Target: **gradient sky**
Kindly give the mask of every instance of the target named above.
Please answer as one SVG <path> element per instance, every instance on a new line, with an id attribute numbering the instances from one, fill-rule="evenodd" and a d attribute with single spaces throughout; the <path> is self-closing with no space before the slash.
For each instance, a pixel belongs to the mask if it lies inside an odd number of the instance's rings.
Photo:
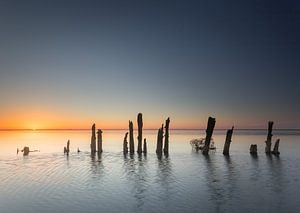
<path id="1" fill-rule="evenodd" d="M 228 128 L 233 124 L 238 128 L 265 128 L 268 120 L 274 120 L 276 128 L 300 128 L 300 4 L 299 0 L 269 1 L 217 1 L 213 0 L 205 1 L 168 1 L 142 0 L 130 1 L 120 0 L 94 1 L 32 0 L 22 1 L 7 0 L 0 2 L 0 128 L 89 128 L 92 122 L 96 122 L 99 128 L 126 128 L 130 119 L 136 121 L 137 112 L 143 112 L 145 128 L 158 128 L 167 116 L 171 117 L 172 128 L 205 128 L 208 116 L 215 116 L 217 120 L 217 128 Z"/>

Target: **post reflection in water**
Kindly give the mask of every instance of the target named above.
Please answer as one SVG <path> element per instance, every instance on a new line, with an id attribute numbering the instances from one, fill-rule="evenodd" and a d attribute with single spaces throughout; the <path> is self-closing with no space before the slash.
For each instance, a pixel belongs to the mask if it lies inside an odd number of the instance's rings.
<path id="1" fill-rule="evenodd" d="M 123 167 L 125 175 L 126 180 L 127 179 L 128 187 L 133 195 L 134 198 L 136 203 L 135 210 L 139 210 L 143 208 L 145 202 L 146 194 L 149 184 L 149 179 L 147 171 L 148 163 L 146 155 L 138 154 L 137 156 L 133 155 L 124 155 L 124 162 Z"/>

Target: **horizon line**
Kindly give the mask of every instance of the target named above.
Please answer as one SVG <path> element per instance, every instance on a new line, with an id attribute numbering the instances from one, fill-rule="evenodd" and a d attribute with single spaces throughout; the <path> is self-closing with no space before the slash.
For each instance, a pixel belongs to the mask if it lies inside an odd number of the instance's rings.
<path id="1" fill-rule="evenodd" d="M 21 128 L 0 128 L 0 131 L 85 131 L 92 130 L 89 128 L 43 128 L 39 129 Z M 206 128 L 170 128 L 170 130 L 206 130 Z M 267 130 L 267 128 L 236 128 L 233 130 L 243 130 L 247 131 L 256 130 Z M 272 130 L 283 131 L 300 131 L 300 129 L 298 128 L 277 128 L 279 129 L 274 129 Z M 126 128 L 102 128 L 104 129 L 99 128 L 102 130 L 116 130 L 114 131 L 121 130 L 129 130 Z M 146 128 L 142 130 L 157 130 L 159 129 L 153 128 Z M 213 130 L 223 130 L 229 130 L 226 128 L 218 128 Z M 133 129 L 136 130 L 137 130 L 137 128 Z"/>

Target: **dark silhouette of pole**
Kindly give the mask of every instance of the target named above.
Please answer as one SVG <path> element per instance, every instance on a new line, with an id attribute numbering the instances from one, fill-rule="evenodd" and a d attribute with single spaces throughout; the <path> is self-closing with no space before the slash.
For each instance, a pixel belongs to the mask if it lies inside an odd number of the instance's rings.
<path id="1" fill-rule="evenodd" d="M 144 154 L 148 153 L 147 152 L 147 145 L 146 138 L 144 138 L 143 151 Z"/>
<path id="2" fill-rule="evenodd" d="M 266 143 L 265 152 L 266 154 L 270 154 L 271 152 L 272 138 L 273 134 L 272 136 L 273 122 L 271 121 L 269 121 L 268 126 L 268 131 L 267 140 L 264 142 Z"/>
<path id="3" fill-rule="evenodd" d="M 123 142 L 123 153 L 126 154 L 128 153 L 128 141 L 127 140 L 128 132 L 126 132 Z"/>
<path id="4" fill-rule="evenodd" d="M 165 136 L 164 140 L 165 138 L 164 143 L 164 154 L 169 154 L 169 129 L 170 119 L 169 116 L 165 122 Z"/>
<path id="5" fill-rule="evenodd" d="M 279 149 L 279 147 L 280 139 L 277 139 L 276 141 L 273 149 L 272 154 L 277 155 L 279 155 L 280 154 Z"/>
<path id="6" fill-rule="evenodd" d="M 162 154 L 163 140 L 163 124 L 162 126 L 158 131 L 157 140 L 157 144 L 156 153 L 158 154 Z"/>
<path id="7" fill-rule="evenodd" d="M 90 146 L 91 150 L 91 154 L 95 154 L 96 152 L 96 128 L 94 123 L 92 126 L 92 131 L 91 142 Z"/>
<path id="8" fill-rule="evenodd" d="M 132 121 L 129 121 L 129 144 L 130 154 L 134 154 L 134 142 L 133 129 L 133 125 Z"/>
<path id="9" fill-rule="evenodd" d="M 231 145 L 232 139 L 231 141 L 233 132 L 234 127 L 233 127 L 229 130 L 227 130 L 226 138 L 223 151 L 223 155 L 229 155 L 230 143 Z"/>
<path id="10" fill-rule="evenodd" d="M 202 152 L 204 155 L 208 155 L 208 153 L 210 148 L 210 144 L 212 136 L 216 121 L 215 118 L 210 117 L 209 116 L 208 121 L 206 132 L 205 144 L 203 148 Z"/>
<path id="11" fill-rule="evenodd" d="M 257 144 L 251 144 L 250 149 L 250 153 L 251 155 L 255 155 L 256 157 L 257 153 Z"/>
<path id="12" fill-rule="evenodd" d="M 103 152 L 102 147 L 102 130 L 100 129 L 98 129 L 97 134 L 97 142 L 98 150 L 97 148 L 98 154 L 99 154 Z"/>
<path id="13" fill-rule="evenodd" d="M 137 136 L 138 142 L 137 153 L 140 154 L 142 153 L 142 132 L 143 124 L 142 113 L 139 113 L 137 117 L 138 131 L 138 138 Z"/>

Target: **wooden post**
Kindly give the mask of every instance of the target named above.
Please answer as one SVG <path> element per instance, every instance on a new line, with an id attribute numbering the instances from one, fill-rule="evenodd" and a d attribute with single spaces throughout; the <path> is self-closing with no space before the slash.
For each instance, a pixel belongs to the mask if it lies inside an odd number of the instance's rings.
<path id="1" fill-rule="evenodd" d="M 133 125 L 132 121 L 129 121 L 129 144 L 130 154 L 134 154 L 134 142 L 133 129 Z"/>
<path id="2" fill-rule="evenodd" d="M 280 155 L 279 148 L 280 139 L 277 139 L 274 146 L 272 153 L 272 154 L 276 155 Z"/>
<path id="3" fill-rule="evenodd" d="M 146 138 L 144 138 L 143 151 L 144 154 L 148 153 L 147 152 L 147 145 Z"/>
<path id="4" fill-rule="evenodd" d="M 139 113 L 137 117 L 138 131 L 138 135 L 137 140 L 138 138 L 138 144 L 137 153 L 140 154 L 142 153 L 142 132 L 143 124 L 142 113 Z"/>
<path id="5" fill-rule="evenodd" d="M 268 126 L 268 131 L 267 140 L 264 142 L 266 143 L 265 152 L 267 154 L 271 154 L 272 137 L 273 135 L 272 136 L 273 122 L 271 121 L 269 121 Z"/>
<path id="6" fill-rule="evenodd" d="M 202 154 L 207 155 L 208 155 L 209 150 L 210 146 L 210 143 L 213 132 L 215 125 L 216 121 L 215 118 L 210 117 L 209 116 L 208 121 L 206 132 L 205 144 L 202 151 Z"/>
<path id="7" fill-rule="evenodd" d="M 250 154 L 255 155 L 257 155 L 257 145 L 255 144 L 251 144 L 250 149 Z"/>
<path id="8" fill-rule="evenodd" d="M 229 130 L 227 130 L 226 138 L 223 151 L 223 155 L 229 155 L 229 150 L 231 142 L 233 131 L 234 127 L 233 127 Z"/>
<path id="9" fill-rule="evenodd" d="M 64 154 L 70 155 L 69 154 L 69 150 L 70 140 L 68 140 L 67 143 L 67 147 L 64 147 Z"/>
<path id="10" fill-rule="evenodd" d="M 99 154 L 103 152 L 102 147 L 102 130 L 100 129 L 98 129 L 97 134 L 97 144 L 98 148 L 97 146 L 98 155 Z"/>
<path id="11" fill-rule="evenodd" d="M 96 128 L 94 123 L 92 126 L 92 131 L 91 142 L 90 146 L 91 150 L 91 154 L 95 154 L 96 150 L 96 130 L 95 130 Z"/>
<path id="12" fill-rule="evenodd" d="M 28 149 L 30 148 L 25 146 L 22 151 L 23 151 L 23 156 L 25 156 L 29 155 L 30 150 Z"/>
<path id="13" fill-rule="evenodd" d="M 163 124 L 162 126 L 158 131 L 157 140 L 157 144 L 156 153 L 158 154 L 162 154 L 163 138 Z"/>
<path id="14" fill-rule="evenodd" d="M 123 142 L 123 153 L 126 154 L 128 153 L 128 144 L 127 140 L 128 132 L 126 132 Z"/>
<path id="15" fill-rule="evenodd" d="M 165 123 L 165 134 L 164 149 L 164 154 L 169 154 L 169 130 L 170 118 L 168 117 Z"/>

